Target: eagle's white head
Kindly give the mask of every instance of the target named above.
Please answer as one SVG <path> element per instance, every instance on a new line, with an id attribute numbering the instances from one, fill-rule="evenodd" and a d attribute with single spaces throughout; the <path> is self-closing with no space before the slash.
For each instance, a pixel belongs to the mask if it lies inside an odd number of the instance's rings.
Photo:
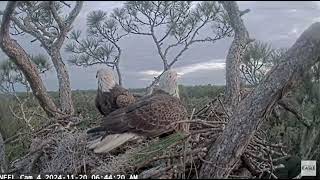
<path id="1" fill-rule="evenodd" d="M 116 81 L 113 71 L 110 69 L 104 68 L 102 68 L 97 71 L 96 77 L 98 80 L 98 91 L 105 92 L 110 92 L 111 89 L 117 84 Z"/>
<path id="2" fill-rule="evenodd" d="M 177 78 L 178 80 L 178 76 L 177 72 L 171 69 L 165 71 L 162 75 L 159 80 L 159 85 L 160 86 L 156 87 L 170 94 L 171 95 L 179 98 L 179 92 Z"/>

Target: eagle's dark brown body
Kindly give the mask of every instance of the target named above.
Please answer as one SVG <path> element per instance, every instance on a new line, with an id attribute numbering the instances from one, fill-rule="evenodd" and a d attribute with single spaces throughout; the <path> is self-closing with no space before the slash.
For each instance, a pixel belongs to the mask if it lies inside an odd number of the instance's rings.
<path id="1" fill-rule="evenodd" d="M 172 96 L 165 92 L 161 90 L 156 90 L 150 95 L 142 98 L 138 100 L 134 103 L 130 104 L 126 107 L 118 109 L 112 112 L 107 116 L 102 119 L 101 127 L 97 128 L 100 131 L 105 131 L 109 134 L 119 134 L 128 132 L 149 137 L 159 136 L 160 135 L 171 131 L 175 129 L 178 125 L 173 122 L 184 120 L 187 118 L 187 110 L 178 98 Z M 90 130 L 93 132 L 96 130 Z"/>
<path id="2" fill-rule="evenodd" d="M 115 85 L 111 90 L 110 88 L 110 92 L 100 92 L 99 89 L 96 97 L 95 102 L 96 107 L 102 115 L 106 116 L 110 114 L 112 112 L 120 108 L 122 108 L 127 106 L 130 104 L 134 103 L 136 99 L 128 90 L 124 88 L 119 85 Z"/>

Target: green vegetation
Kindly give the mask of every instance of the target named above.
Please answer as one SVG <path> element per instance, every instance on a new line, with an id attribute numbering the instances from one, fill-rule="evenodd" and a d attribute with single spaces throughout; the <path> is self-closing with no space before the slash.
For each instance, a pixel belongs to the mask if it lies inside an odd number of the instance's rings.
<path id="1" fill-rule="evenodd" d="M 289 154 L 294 155 L 294 159 L 287 159 L 283 161 L 285 164 L 291 161 L 299 164 L 301 157 L 300 153 L 305 151 L 301 146 L 302 136 L 304 129 L 303 125 L 299 121 L 292 113 L 282 110 L 279 118 L 273 117 L 269 118 L 267 125 L 271 129 L 267 133 L 269 134 L 270 142 L 279 142 L 279 138 L 287 146 L 286 150 Z M 11 113 L 10 108 L 20 116 L 19 107 L 14 97 L 0 95 L 0 130 L 6 140 L 18 133 L 22 133 L 31 132 L 27 125 L 20 119 L 18 119 Z M 310 119 L 314 119 L 314 126 L 317 127 L 317 123 L 316 119 L 319 119 L 319 85 L 317 81 L 308 81 L 306 80 L 302 86 L 291 94 L 290 96 L 297 100 L 303 112 L 303 116 Z M 78 125 L 78 128 L 85 129 L 96 125 L 99 121 L 100 115 L 96 108 L 94 102 L 96 94 L 96 90 L 75 90 L 73 94 L 74 103 L 76 111 L 76 116 L 82 117 L 84 121 Z M 223 92 L 224 86 L 205 85 L 197 86 L 184 86 L 180 85 L 179 87 L 181 100 L 187 105 L 190 114 L 193 108 L 198 109 L 206 104 Z M 9 161 L 16 159 L 26 154 L 30 144 L 31 137 L 27 136 L 20 136 L 23 137 L 11 142 L 6 145 L 7 157 Z M 313 154 L 308 157 L 319 160 L 318 143 L 320 140 L 319 138 L 314 141 L 312 149 Z M 40 116 L 33 116 L 31 124 L 36 128 L 47 120 Z M 32 99 L 25 104 L 29 111 L 37 108 L 38 104 L 35 99 Z M 56 102 L 58 102 L 58 92 L 49 92 Z M 284 177 L 287 176 L 288 171 L 294 171 L 289 168 L 278 172 L 281 174 L 285 173 Z M 129 90 L 135 93 L 142 93 L 145 89 L 131 89 Z M 22 99 L 27 97 L 26 93 L 18 93 L 17 95 Z M 41 108 L 36 113 L 44 115 Z M 299 166 L 294 166 L 294 169 L 299 169 Z"/>
<path id="2" fill-rule="evenodd" d="M 7 139 L 19 133 L 27 135 L 30 130 L 24 120 L 17 118 L 17 117 L 21 117 L 21 111 L 18 103 L 13 96 L 5 96 L 0 94 L 0 131 L 3 135 L 4 139 Z M 72 93 L 74 101 L 75 111 L 75 115 L 83 118 L 83 123 L 79 124 L 79 128 L 86 129 L 98 123 L 101 116 L 95 106 L 95 102 L 96 90 L 77 90 Z M 198 108 L 210 101 L 213 98 L 223 91 L 223 86 L 204 85 L 202 86 L 184 86 L 180 85 L 180 94 L 182 99 L 190 111 L 191 112 L 193 108 Z M 6 149 L 8 156 L 8 160 L 11 161 L 20 157 L 26 153 L 30 144 L 31 137 L 25 135 L 20 138 L 7 144 Z M 35 128 L 46 122 L 45 114 L 34 98 L 30 98 L 24 106 L 29 113 L 26 113 L 27 118 L 31 118 L 30 124 Z M 56 103 L 58 103 L 58 92 L 50 92 L 51 95 Z M 20 99 L 24 99 L 28 97 L 27 93 L 17 93 L 17 95 Z M 130 89 L 131 92 L 140 93 L 145 89 Z M 15 111 L 16 117 L 11 113 L 10 107 L 14 113 Z M 35 110 L 37 115 L 31 115 Z"/>

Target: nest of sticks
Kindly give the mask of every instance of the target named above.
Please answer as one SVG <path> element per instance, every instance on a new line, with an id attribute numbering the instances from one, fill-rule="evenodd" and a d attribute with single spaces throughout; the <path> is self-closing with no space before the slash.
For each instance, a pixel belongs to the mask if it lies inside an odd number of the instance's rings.
<path id="1" fill-rule="evenodd" d="M 185 179 L 192 178 L 197 178 L 201 164 L 210 162 L 206 161 L 205 157 L 210 147 L 223 131 L 230 117 L 225 108 L 220 96 L 196 112 L 194 109 L 189 120 L 180 121 L 175 123 L 184 123 L 186 128 L 184 133 L 176 133 L 160 139 L 149 140 L 144 140 L 138 143 L 126 144 L 125 152 L 113 157 L 112 160 L 94 169 L 93 173 L 116 174 L 139 174 L 139 178 L 181 178 Z M 267 140 L 267 135 L 264 130 L 269 127 L 265 126 L 259 129 L 249 144 L 238 165 L 233 171 L 229 178 L 277 178 L 274 172 L 278 169 L 285 167 L 277 162 L 289 157 L 285 150 L 285 146 L 280 143 L 272 143 Z M 120 166 L 119 162 L 123 163 Z"/>
<path id="2" fill-rule="evenodd" d="M 151 140 L 145 139 L 140 139 L 127 143 L 120 148 L 107 154 L 96 154 L 87 149 L 87 142 L 88 138 L 85 132 L 77 129 L 78 119 L 74 122 L 65 124 L 69 120 L 50 123 L 34 134 L 34 138 L 28 154 L 12 163 L 10 172 L 18 174 L 27 173 L 33 173 L 38 174 L 47 173 L 100 175 L 113 174 L 139 175 L 139 178 L 197 178 L 200 167 L 204 163 L 209 163 L 205 157 L 210 147 L 223 131 L 230 118 L 221 100 L 221 95 L 197 111 L 194 109 L 189 120 L 180 121 L 175 123 L 183 123 L 185 128 L 185 132 L 177 132 L 168 136 Z M 270 143 L 266 137 L 263 129 L 267 127 L 262 127 L 255 135 L 242 156 L 239 164 L 233 170 L 229 178 L 276 178 L 275 170 L 284 167 L 277 163 L 288 156 L 284 151 L 285 147 L 280 143 Z"/>

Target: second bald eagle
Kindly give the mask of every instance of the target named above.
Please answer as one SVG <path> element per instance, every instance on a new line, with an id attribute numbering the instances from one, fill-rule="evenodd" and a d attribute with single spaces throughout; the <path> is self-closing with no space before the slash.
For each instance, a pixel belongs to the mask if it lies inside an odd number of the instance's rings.
<path id="1" fill-rule="evenodd" d="M 159 82 L 159 86 L 155 89 L 151 95 L 146 96 L 127 106 L 114 111 L 107 116 L 103 118 L 100 127 L 89 130 L 88 133 L 100 131 L 105 131 L 108 136 L 96 144 L 92 147 L 97 153 L 108 152 L 111 150 L 136 136 L 155 137 L 168 132 L 180 129 L 182 127 L 175 123 L 175 122 L 187 119 L 187 110 L 178 97 L 177 73 L 171 70 L 167 70 L 161 77 Z"/>
<path id="2" fill-rule="evenodd" d="M 125 107 L 132 103 L 136 100 L 135 98 L 128 90 L 117 84 L 114 76 L 112 71 L 108 69 L 101 69 L 97 71 L 96 77 L 98 80 L 98 86 L 97 95 L 95 101 L 96 108 L 97 108 L 102 115 L 106 116 L 117 109 Z"/>

